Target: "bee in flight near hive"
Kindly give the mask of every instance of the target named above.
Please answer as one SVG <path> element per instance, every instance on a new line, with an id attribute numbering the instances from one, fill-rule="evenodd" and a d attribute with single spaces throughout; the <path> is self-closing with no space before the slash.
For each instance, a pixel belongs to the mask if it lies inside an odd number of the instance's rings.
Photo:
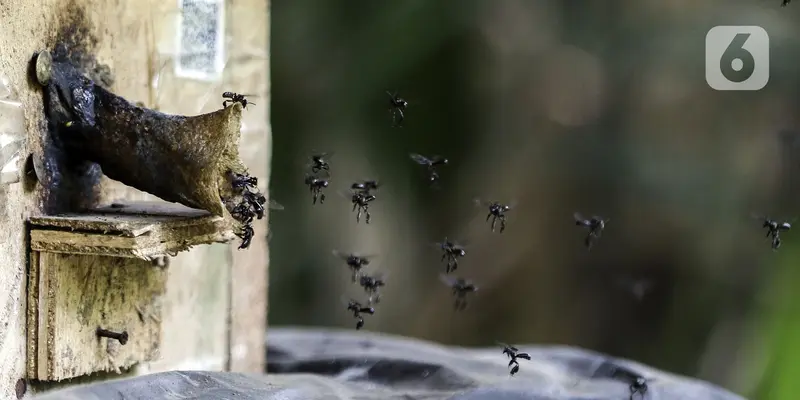
<path id="1" fill-rule="evenodd" d="M 519 364 L 517 359 L 531 360 L 530 355 L 527 353 L 519 352 L 518 348 L 501 342 L 497 342 L 497 344 L 503 347 L 503 354 L 507 354 L 510 359 L 508 366 L 511 370 L 510 371 L 510 375 L 513 376 L 519 371 Z"/>
<path id="2" fill-rule="evenodd" d="M 329 180 L 312 174 L 306 174 L 305 180 L 305 184 L 308 185 L 309 189 L 312 195 L 313 204 L 316 204 L 318 199 L 319 199 L 320 204 L 324 204 L 326 198 L 325 193 L 322 191 L 329 186 Z"/>
<path id="3" fill-rule="evenodd" d="M 458 267 L 458 259 L 466 255 L 466 247 L 445 237 L 443 242 L 434 243 L 435 246 L 442 250 L 442 255 L 441 260 L 443 261 L 447 260 L 446 274 L 455 271 Z"/>
<path id="4" fill-rule="evenodd" d="M 440 177 L 436 168 L 442 165 L 447 165 L 449 161 L 447 158 L 440 156 L 436 155 L 429 158 L 416 153 L 411 153 L 410 158 L 416 163 L 425 167 L 428 173 L 428 178 L 431 183 L 436 183 Z"/>
<path id="5" fill-rule="evenodd" d="M 594 216 L 589 219 L 585 219 L 581 214 L 577 212 L 573 214 L 576 226 L 582 226 L 589 229 L 584 241 L 585 246 L 590 250 L 594 244 L 600 237 L 605 228 L 605 224 L 611 220 L 609 219 L 604 219 L 598 216 Z"/>
<path id="6" fill-rule="evenodd" d="M 343 260 L 350 269 L 352 274 L 352 282 L 356 283 L 361 273 L 362 267 L 369 265 L 376 255 L 361 255 L 357 253 L 345 253 L 334 249 L 332 252 L 333 255 Z"/>
<path id="7" fill-rule="evenodd" d="M 791 229 L 792 223 L 796 221 L 796 217 L 791 223 L 787 221 L 781 222 L 777 221 L 765 216 L 761 216 L 756 214 L 752 214 L 752 217 L 762 221 L 762 228 L 766 229 L 766 237 L 771 238 L 771 246 L 776 252 L 781 245 L 782 241 L 780 236 L 781 232 L 789 231 Z"/>
<path id="8" fill-rule="evenodd" d="M 364 326 L 365 322 L 362 314 L 367 314 L 372 315 L 375 313 L 375 309 L 371 307 L 362 305 L 361 303 L 355 300 L 343 297 L 342 301 L 348 311 L 353 311 L 353 316 L 357 321 L 356 325 L 356 329 L 359 330 Z"/>
<path id="9" fill-rule="evenodd" d="M 311 173 L 316 174 L 323 171 L 330 173 L 330 158 L 334 154 L 331 152 L 321 152 L 319 153 L 315 153 L 310 156 L 310 160 L 306 167 L 310 168 Z"/>
<path id="10" fill-rule="evenodd" d="M 446 285 L 452 289 L 453 296 L 455 296 L 455 300 L 454 307 L 457 311 L 465 309 L 467 305 L 466 296 L 469 293 L 477 292 L 478 288 L 471 282 L 462 278 L 456 278 L 448 276 L 444 274 L 440 274 L 440 280 Z"/>
<path id="11" fill-rule="evenodd" d="M 488 208 L 488 213 L 486 217 L 486 221 L 489 221 L 490 217 L 492 219 L 491 226 L 491 231 L 494 232 L 496 224 L 499 220 L 500 224 L 500 233 L 503 233 L 506 227 L 506 220 L 507 218 L 506 213 L 516 208 L 516 202 L 514 201 L 507 205 L 494 201 L 487 201 L 475 198 L 473 203 L 477 206 L 482 206 Z"/>
<path id="12" fill-rule="evenodd" d="M 372 275 L 361 275 L 359 281 L 360 286 L 367 292 L 368 296 L 368 304 L 372 306 L 373 300 L 376 304 L 380 302 L 380 294 L 379 289 L 385 286 L 386 275 L 377 273 Z"/>
<path id="13" fill-rule="evenodd" d="M 404 120 L 404 112 L 408 105 L 407 101 L 397 96 L 397 93 L 391 93 L 387 91 L 386 93 L 390 98 L 390 107 L 389 111 L 392 115 L 393 121 L 393 127 L 401 127 Z M 396 118 L 399 113 L 399 119 Z"/>

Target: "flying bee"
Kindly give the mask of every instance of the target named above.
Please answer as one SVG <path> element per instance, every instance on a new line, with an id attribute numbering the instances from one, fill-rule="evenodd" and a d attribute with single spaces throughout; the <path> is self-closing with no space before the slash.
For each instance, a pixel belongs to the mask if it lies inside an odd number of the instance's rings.
<path id="1" fill-rule="evenodd" d="M 332 253 L 335 256 L 345 261 L 346 264 L 350 269 L 352 273 L 352 282 L 355 283 L 357 282 L 363 267 L 369 265 L 372 260 L 378 256 L 374 255 L 361 255 L 357 253 L 345 253 L 337 250 L 333 250 Z"/>
<path id="2" fill-rule="evenodd" d="M 407 101 L 397 96 L 396 91 L 394 94 L 387 91 L 386 93 L 390 98 L 390 106 L 389 111 L 392 115 L 394 127 L 402 127 L 402 123 L 404 119 L 404 112 L 408 105 Z M 395 118 L 399 113 L 399 120 Z"/>
<path id="3" fill-rule="evenodd" d="M 375 313 L 375 309 L 368 306 L 364 306 L 356 300 L 344 298 L 343 296 L 342 301 L 346 306 L 346 309 L 353 312 L 353 317 L 357 319 L 356 328 L 358 331 L 364 326 L 365 322 L 362 314 L 367 314 L 372 315 Z"/>
<path id="4" fill-rule="evenodd" d="M 510 375 L 513 376 L 519 371 L 519 364 L 517 359 L 531 360 L 530 355 L 527 353 L 519 352 L 518 348 L 501 342 L 497 342 L 497 344 L 503 347 L 503 354 L 507 355 L 510 359 L 508 366 L 511 370 L 510 371 Z"/>
<path id="5" fill-rule="evenodd" d="M 491 227 L 493 233 L 498 219 L 500 223 L 500 233 L 503 233 L 506 227 L 506 213 L 516 207 L 515 201 L 507 205 L 494 201 L 486 201 L 479 199 L 474 199 L 475 205 L 488 208 L 488 213 L 486 219 L 487 222 L 492 218 Z"/>
<path id="6" fill-rule="evenodd" d="M 452 294 L 456 297 L 454 305 L 455 310 L 463 310 L 467 307 L 466 296 L 469 293 L 475 292 L 479 289 L 471 282 L 462 278 L 454 278 L 444 274 L 440 274 L 440 280 L 446 285 L 452 289 Z"/>
<path id="7" fill-rule="evenodd" d="M 573 215 L 576 226 L 582 226 L 588 229 L 587 235 L 584 241 L 585 246 L 590 250 L 597 239 L 599 239 L 602 233 L 605 228 L 605 224 L 611 220 L 609 219 L 604 219 L 598 216 L 594 216 L 589 219 L 585 219 L 580 213 L 575 212 Z"/>
<path id="8" fill-rule="evenodd" d="M 381 274 L 376 274 L 374 275 L 361 275 L 359 279 L 359 283 L 362 288 L 367 292 L 368 296 L 368 304 L 372 306 L 373 300 L 376 304 L 380 302 L 380 296 L 379 289 L 385 285 L 385 277 Z"/>
<path id="9" fill-rule="evenodd" d="M 363 194 L 371 194 L 372 190 L 376 190 L 382 185 L 376 180 L 364 180 L 358 181 L 353 183 L 350 188 L 351 190 L 356 191 Z"/>
<path id="10" fill-rule="evenodd" d="M 323 189 L 328 187 L 330 181 L 310 174 L 306 174 L 305 180 L 305 184 L 309 186 L 309 190 L 312 194 L 313 198 L 313 204 L 316 204 L 319 198 L 320 204 L 324 204 L 325 199 L 326 197 L 323 191 Z"/>
<path id="11" fill-rule="evenodd" d="M 330 171 L 329 159 L 334 154 L 331 152 L 321 152 L 319 153 L 315 153 L 310 156 L 310 160 L 309 164 L 307 164 L 310 168 L 311 172 L 315 174 L 325 170 L 328 174 Z"/>
<path id="12" fill-rule="evenodd" d="M 448 159 L 441 156 L 436 155 L 429 158 L 415 153 L 410 153 L 410 158 L 417 163 L 421 165 L 426 167 L 428 173 L 428 177 L 429 181 L 433 183 L 438 181 L 439 177 L 438 172 L 436 168 L 439 166 L 448 164 Z"/>
<path id="13" fill-rule="evenodd" d="M 241 94 L 233 92 L 223 92 L 222 97 L 226 99 L 223 103 L 223 108 L 225 108 L 230 104 L 238 103 L 242 104 L 243 108 L 246 108 L 248 104 L 255 105 L 255 103 L 250 102 L 245 98 L 248 96 L 253 97 L 256 95 L 245 94 Z"/>
<path id="14" fill-rule="evenodd" d="M 777 251 L 782 242 L 780 237 L 780 233 L 791 229 L 791 222 L 780 222 L 765 216 L 760 216 L 753 213 L 752 217 L 763 221 L 762 228 L 766 228 L 766 233 L 765 237 L 771 237 L 771 246 L 773 250 Z"/>
<path id="15" fill-rule="evenodd" d="M 371 215 L 369 211 L 370 203 L 376 199 L 375 195 L 371 194 L 367 191 L 361 190 L 355 190 L 351 189 L 349 194 L 345 194 L 344 192 L 338 192 L 341 196 L 350 200 L 353 206 L 352 208 L 352 212 L 357 212 L 356 219 L 359 223 L 362 214 L 366 215 L 366 223 L 369 224 L 371 219 Z"/>
<path id="16" fill-rule="evenodd" d="M 433 243 L 442 250 L 441 262 L 447 260 L 446 274 L 456 270 L 458 266 L 458 258 L 466 256 L 466 251 L 464 246 L 452 241 L 445 237 L 443 242 Z"/>

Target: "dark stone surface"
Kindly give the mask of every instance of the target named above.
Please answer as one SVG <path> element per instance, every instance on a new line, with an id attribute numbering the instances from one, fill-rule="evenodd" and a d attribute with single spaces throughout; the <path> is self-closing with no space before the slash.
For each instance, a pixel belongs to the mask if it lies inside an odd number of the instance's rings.
<path id="1" fill-rule="evenodd" d="M 520 372 L 513 377 L 508 375 L 508 360 L 500 348 L 482 349 L 452 348 L 418 340 L 375 333 L 335 330 L 270 328 L 268 349 L 269 376 L 219 372 L 175 371 L 72 388 L 39 395 L 36 400 L 75 399 L 90 400 L 109 399 L 132 400 L 137 399 L 336 400 L 418 399 L 423 400 L 612 400 L 629 399 L 627 375 L 641 375 L 651 380 L 645 399 L 716 400 L 739 400 L 743 398 L 708 383 L 667 373 L 630 361 L 610 357 L 590 351 L 563 346 L 517 346 L 531 355 L 531 361 L 520 360 Z"/>

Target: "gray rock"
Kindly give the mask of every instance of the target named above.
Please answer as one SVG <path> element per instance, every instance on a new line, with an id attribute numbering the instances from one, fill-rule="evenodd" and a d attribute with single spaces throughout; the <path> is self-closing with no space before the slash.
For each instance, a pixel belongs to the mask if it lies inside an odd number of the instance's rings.
<path id="1" fill-rule="evenodd" d="M 34 398 L 40 400 L 148 399 L 325 400 L 568 400 L 629 400 L 629 383 L 614 371 L 644 376 L 650 380 L 646 399 L 715 400 L 740 400 L 744 398 L 705 382 L 660 371 L 637 363 L 567 346 L 516 346 L 531 355 L 531 361 L 520 360 L 520 372 L 511 378 L 508 373 L 508 360 L 500 348 L 472 349 L 442 346 L 419 340 L 375 333 L 340 330 L 270 328 L 267 376 L 232 373 L 193 371 L 174 371 L 77 387 L 44 394 Z"/>

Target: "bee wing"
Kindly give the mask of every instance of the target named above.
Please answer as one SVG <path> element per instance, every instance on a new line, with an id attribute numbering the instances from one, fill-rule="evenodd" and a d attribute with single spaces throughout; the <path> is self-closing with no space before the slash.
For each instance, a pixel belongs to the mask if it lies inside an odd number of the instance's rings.
<path id="1" fill-rule="evenodd" d="M 446 285 L 452 288 L 453 287 L 458 283 L 458 278 L 456 278 L 443 274 L 439 274 L 440 281 L 441 281 Z"/>
<path id="2" fill-rule="evenodd" d="M 394 92 L 394 94 L 388 91 L 386 91 L 386 93 L 393 101 L 396 97 L 396 93 L 398 92 Z"/>
<path id="3" fill-rule="evenodd" d="M 491 205 L 493 203 L 480 198 L 475 197 L 477 198 L 473 198 L 473 202 L 474 206 L 479 207 L 487 207 Z"/>
<path id="4" fill-rule="evenodd" d="M 610 367 L 611 369 L 610 374 L 609 374 L 611 378 L 619 379 L 624 381 L 627 383 L 634 383 L 639 376 L 635 373 L 625 368 L 621 367 L 614 367 L 606 365 L 606 368 Z M 598 368 L 598 372 L 605 368 L 603 364 Z"/>
<path id="5" fill-rule="evenodd" d="M 349 258 L 352 255 L 349 253 L 345 253 L 336 249 L 333 249 L 332 252 L 333 255 L 337 257 L 345 260 Z"/>
<path id="6" fill-rule="evenodd" d="M 369 276 L 377 280 L 379 280 L 385 282 L 390 274 L 386 271 L 374 271 L 374 272 L 368 275 Z"/>
<path id="7" fill-rule="evenodd" d="M 351 303 L 352 302 L 356 302 L 355 300 L 346 295 L 341 295 L 340 297 L 340 301 L 345 307 L 349 307 Z"/>
<path id="8" fill-rule="evenodd" d="M 763 221 L 765 221 L 769 219 L 767 216 L 753 212 L 750 213 L 750 218 L 753 219 Z"/>
<path id="9" fill-rule="evenodd" d="M 378 255 L 376 254 L 362 254 L 353 252 L 352 255 L 360 258 L 365 259 L 372 261 L 373 259 L 378 257 Z"/>
<path id="10" fill-rule="evenodd" d="M 586 220 L 582 214 L 578 212 L 575 212 L 573 215 L 574 220 L 582 224 L 585 224 Z"/>
<path id="11" fill-rule="evenodd" d="M 354 201 L 352 200 L 353 196 L 355 193 L 352 189 L 349 189 L 345 190 L 337 190 L 337 194 L 343 198 L 348 200 L 350 202 Z"/>
<path id="12" fill-rule="evenodd" d="M 507 205 L 509 208 L 510 209 L 515 209 L 519 205 L 519 201 L 516 199 L 511 199 Z"/>
<path id="13" fill-rule="evenodd" d="M 409 155 L 412 160 L 421 165 L 428 165 L 432 163 L 432 160 L 426 157 L 416 153 L 410 153 Z"/>
<path id="14" fill-rule="evenodd" d="M 274 210 L 284 210 L 284 206 L 275 201 L 271 199 L 269 199 L 268 204 L 268 208 Z"/>

